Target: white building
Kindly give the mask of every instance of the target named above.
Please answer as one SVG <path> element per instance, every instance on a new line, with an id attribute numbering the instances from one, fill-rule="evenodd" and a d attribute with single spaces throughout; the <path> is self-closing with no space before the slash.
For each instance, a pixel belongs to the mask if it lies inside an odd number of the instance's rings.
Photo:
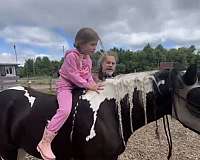
<path id="1" fill-rule="evenodd" d="M 7 88 L 15 86 L 18 83 L 16 83 L 19 77 L 17 76 L 16 71 L 18 64 L 10 63 L 0 63 L 0 91 Z"/>
<path id="2" fill-rule="evenodd" d="M 0 63 L 0 76 L 9 77 L 11 77 L 16 76 L 16 71 L 18 64 L 10 63 Z"/>

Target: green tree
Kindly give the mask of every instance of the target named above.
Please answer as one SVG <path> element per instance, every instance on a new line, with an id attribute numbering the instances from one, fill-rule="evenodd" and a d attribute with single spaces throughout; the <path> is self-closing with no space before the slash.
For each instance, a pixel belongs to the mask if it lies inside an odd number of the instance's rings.
<path id="1" fill-rule="evenodd" d="M 37 57 L 34 64 L 35 70 L 36 75 L 42 75 L 41 69 L 42 67 L 41 63 L 42 65 L 42 61 L 41 57 Z"/>
<path id="2" fill-rule="evenodd" d="M 33 59 L 29 59 L 25 61 L 24 68 L 24 75 L 26 75 L 28 77 L 33 76 L 33 72 L 34 74 L 33 70 L 34 64 L 32 63 L 34 63 Z"/>
<path id="3" fill-rule="evenodd" d="M 52 69 L 52 66 L 50 61 L 48 57 L 43 57 L 41 61 L 41 67 L 43 67 L 39 69 L 41 69 L 41 73 L 44 75 L 48 75 L 48 76 L 52 75 L 52 71 L 51 73 Z"/>

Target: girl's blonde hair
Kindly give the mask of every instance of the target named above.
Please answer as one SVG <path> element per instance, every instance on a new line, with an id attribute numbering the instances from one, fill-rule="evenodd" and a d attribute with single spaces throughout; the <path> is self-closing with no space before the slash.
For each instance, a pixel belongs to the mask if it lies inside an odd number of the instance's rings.
<path id="1" fill-rule="evenodd" d="M 80 48 L 80 45 L 83 44 L 93 41 L 97 41 L 100 40 L 100 39 L 96 31 L 91 28 L 81 28 L 77 33 L 75 37 L 74 47 L 78 48 L 76 49 Z"/>

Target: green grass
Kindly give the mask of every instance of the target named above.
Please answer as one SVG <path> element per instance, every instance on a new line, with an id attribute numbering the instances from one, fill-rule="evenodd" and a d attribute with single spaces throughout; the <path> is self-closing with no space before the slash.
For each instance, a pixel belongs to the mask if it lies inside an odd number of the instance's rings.
<path id="1" fill-rule="evenodd" d="M 42 77 L 34 77 L 24 78 L 20 78 L 17 83 L 17 84 L 21 86 L 30 87 L 36 90 L 50 94 L 55 94 L 55 81 L 58 79 L 51 79 L 50 77 L 44 76 L 40 76 Z M 50 84 L 51 82 L 51 86 Z"/>
<path id="2" fill-rule="evenodd" d="M 30 84 L 41 85 L 49 85 L 51 81 L 52 80 L 52 83 L 56 83 L 54 82 L 58 79 L 53 78 L 55 79 L 51 79 L 52 78 L 45 76 L 41 76 L 43 77 L 33 77 L 25 78 L 21 78 L 18 80 L 18 84 L 23 85 L 27 85 L 29 81 L 30 82 L 32 83 Z"/>

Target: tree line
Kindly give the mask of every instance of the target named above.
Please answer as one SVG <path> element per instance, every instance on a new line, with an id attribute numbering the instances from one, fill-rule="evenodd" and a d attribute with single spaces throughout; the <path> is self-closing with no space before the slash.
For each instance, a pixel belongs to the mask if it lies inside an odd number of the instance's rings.
<path id="1" fill-rule="evenodd" d="M 160 62 L 176 62 L 180 64 L 185 67 L 191 64 L 200 64 L 200 51 L 196 51 L 194 44 L 187 48 L 185 47 L 178 48 L 166 49 L 160 44 L 154 48 L 152 48 L 150 44 L 148 44 L 141 50 L 135 51 L 127 50 L 120 48 L 113 47 L 111 50 L 116 52 L 119 58 L 119 61 L 117 67 L 117 72 L 118 74 L 123 73 L 127 73 L 145 71 L 157 69 L 159 69 L 159 66 Z M 53 60 L 52 62 L 48 57 L 37 57 L 35 60 L 30 58 L 26 60 L 24 65 L 23 67 L 19 67 L 18 73 L 20 77 L 45 76 L 43 75 L 57 77 L 59 69 L 63 62 L 63 58 L 62 57 L 60 61 Z M 103 52 L 97 52 L 92 56 L 93 64 L 93 70 L 95 73 L 98 69 L 98 61 L 102 53 Z"/>

